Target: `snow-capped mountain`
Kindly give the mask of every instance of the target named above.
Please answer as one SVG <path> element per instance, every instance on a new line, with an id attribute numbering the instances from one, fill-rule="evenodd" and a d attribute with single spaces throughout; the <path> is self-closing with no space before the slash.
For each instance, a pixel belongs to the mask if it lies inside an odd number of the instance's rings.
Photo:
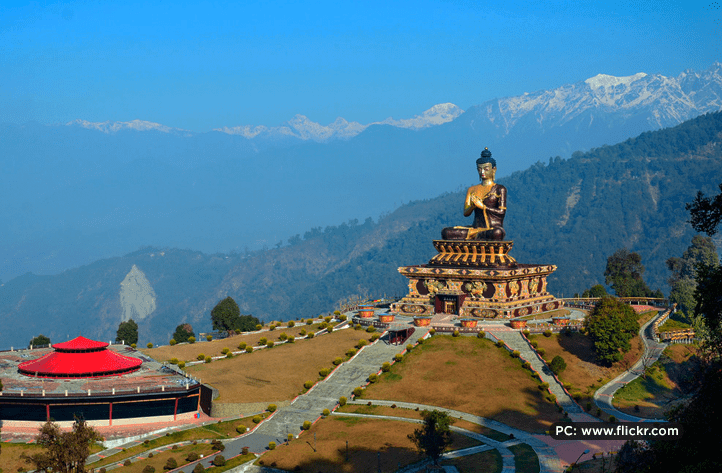
<path id="1" fill-rule="evenodd" d="M 91 122 L 81 119 L 77 119 L 65 124 L 68 126 L 78 126 L 83 128 L 96 130 L 108 134 L 116 133 L 122 130 L 147 131 L 153 130 L 165 133 L 170 133 L 184 135 L 188 136 L 194 134 L 191 131 L 177 128 L 169 127 L 158 123 L 137 119 L 126 122 L 115 121 Z"/>
<path id="2" fill-rule="evenodd" d="M 638 73 L 630 76 L 622 77 L 600 74 L 577 83 L 564 85 L 555 89 L 492 100 L 472 108 L 476 119 L 484 119 L 493 124 L 504 135 L 509 134 L 513 128 L 522 122 L 526 124 L 535 123 L 537 127 L 546 130 L 566 124 L 584 115 L 585 120 L 590 121 L 601 114 L 608 116 L 615 115 L 622 119 L 642 115 L 650 129 L 674 126 L 683 121 L 705 113 L 722 109 L 722 65 L 718 62 L 706 71 L 699 73 L 688 70 L 676 77 L 667 77 L 660 74 Z"/>
<path id="3" fill-rule="evenodd" d="M 291 120 L 282 125 L 275 127 L 255 126 L 249 125 L 219 128 L 214 130 L 234 135 L 241 135 L 250 139 L 260 136 L 268 137 L 279 136 L 294 137 L 303 140 L 310 140 L 323 142 L 336 138 L 347 139 L 357 135 L 372 125 L 389 125 L 401 128 L 420 129 L 442 124 L 453 120 L 465 112 L 456 105 L 449 103 L 435 105 L 421 114 L 409 119 L 396 120 L 391 117 L 379 122 L 373 122 L 365 125 L 357 122 L 349 122 L 340 116 L 332 123 L 325 126 L 312 121 L 305 116 L 298 114 Z"/>

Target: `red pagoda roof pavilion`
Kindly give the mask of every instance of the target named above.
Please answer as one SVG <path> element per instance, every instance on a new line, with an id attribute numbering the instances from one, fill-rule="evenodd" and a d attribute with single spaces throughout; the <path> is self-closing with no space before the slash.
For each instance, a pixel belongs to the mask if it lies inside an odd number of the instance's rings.
<path id="1" fill-rule="evenodd" d="M 95 341 L 79 336 L 72 340 L 53 345 L 55 351 L 37 359 L 21 363 L 18 367 L 19 372 L 28 376 L 58 378 L 80 378 L 108 376 L 126 374 L 137 370 L 143 362 L 139 359 L 122 355 L 107 349 L 108 343 Z"/>

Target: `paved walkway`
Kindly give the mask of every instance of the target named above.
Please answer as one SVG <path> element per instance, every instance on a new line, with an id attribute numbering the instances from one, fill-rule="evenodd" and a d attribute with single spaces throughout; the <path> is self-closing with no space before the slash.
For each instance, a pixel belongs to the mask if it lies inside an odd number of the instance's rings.
<path id="1" fill-rule="evenodd" d="M 622 412 L 616 409 L 613 405 L 613 399 L 615 392 L 636 378 L 644 374 L 645 368 L 650 366 L 659 359 L 667 344 L 654 341 L 652 330 L 652 324 L 665 313 L 660 310 L 657 315 L 640 328 L 639 335 L 644 344 L 644 351 L 642 356 L 631 368 L 597 390 L 594 395 L 594 400 L 597 407 L 620 420 L 636 422 L 653 422 L 666 421 L 663 419 L 650 419 L 633 416 Z"/>
<path id="2" fill-rule="evenodd" d="M 555 395 L 558 403 L 570 416 L 573 421 L 596 421 L 597 419 L 583 411 L 583 409 L 574 401 L 558 379 L 551 371 L 545 362 L 541 359 L 525 337 L 517 330 L 497 330 L 493 327 L 489 327 L 486 331 L 487 337 L 495 341 L 500 338 L 507 346 L 511 350 L 519 351 L 522 359 L 529 362 L 534 370 L 539 374 L 542 381 L 549 383 L 549 389 L 551 393 Z"/>

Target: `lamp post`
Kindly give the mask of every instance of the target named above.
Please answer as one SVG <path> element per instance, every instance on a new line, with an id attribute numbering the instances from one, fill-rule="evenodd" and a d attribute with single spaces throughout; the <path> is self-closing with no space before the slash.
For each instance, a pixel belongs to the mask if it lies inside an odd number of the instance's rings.
<path id="1" fill-rule="evenodd" d="M 572 469 L 578 465 L 578 462 L 582 456 L 589 453 L 590 451 L 591 450 L 587 449 L 582 452 L 574 463 L 573 462 Z"/>

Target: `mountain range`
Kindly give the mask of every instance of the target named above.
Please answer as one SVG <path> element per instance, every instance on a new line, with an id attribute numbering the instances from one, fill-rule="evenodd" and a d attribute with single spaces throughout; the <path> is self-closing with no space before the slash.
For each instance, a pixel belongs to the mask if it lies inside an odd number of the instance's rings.
<path id="1" fill-rule="evenodd" d="M 52 274 L 151 245 L 163 248 L 185 248 L 208 253 L 251 250 L 284 245 L 289 238 L 314 228 L 383 215 L 405 203 L 468 187 L 474 180 L 474 160 L 486 145 L 499 163 L 499 176 L 507 176 L 555 156 L 569 158 L 574 152 L 619 142 L 643 132 L 671 126 L 698 115 L 721 109 L 722 64 L 716 63 L 704 72 L 687 71 L 676 77 L 639 73 L 628 77 L 598 76 L 552 89 L 489 101 L 463 110 L 452 104 L 440 104 L 415 117 L 362 125 L 340 118 L 325 127 L 300 115 L 279 127 L 233 126 L 200 134 L 144 121 L 91 123 L 79 120 L 64 125 L 0 124 L 0 236 L 0 280 L 5 281 L 26 273 Z"/>
<path id="2" fill-rule="evenodd" d="M 243 310 L 267 321 L 314 316 L 335 309 L 338 303 L 354 295 L 373 297 L 403 295 L 408 290 L 406 281 L 397 271 L 397 267 L 425 263 L 436 253 L 432 244 L 445 226 L 470 224 L 470 219 L 462 217 L 463 187 L 430 199 L 410 201 L 378 219 L 350 219 L 332 226 L 310 228 L 276 247 L 264 250 L 207 254 L 199 251 L 166 247 L 144 247 L 120 257 L 107 258 L 51 276 L 25 274 L 0 285 L 0 316 L 4 322 L 0 334 L 0 347 L 19 346 L 41 332 L 55 341 L 68 339 L 80 334 L 102 340 L 112 339 L 120 321 L 132 317 L 140 324 L 140 342 L 166 343 L 178 323 L 190 322 L 196 331 L 210 330 L 210 310 L 222 299 L 231 295 Z M 568 159 L 555 157 L 498 180 L 508 188 L 507 238 L 514 241 L 513 256 L 521 263 L 557 265 L 558 269 L 549 279 L 548 291 L 560 296 L 569 296 L 602 282 L 607 257 L 622 246 L 639 253 L 646 270 L 643 275 L 650 287 L 668 292 L 666 259 L 683 254 L 694 235 L 685 206 L 700 191 L 714 196 L 722 179 L 722 112 L 705 114 L 674 127 L 642 134 L 618 144 L 576 153 Z"/>

